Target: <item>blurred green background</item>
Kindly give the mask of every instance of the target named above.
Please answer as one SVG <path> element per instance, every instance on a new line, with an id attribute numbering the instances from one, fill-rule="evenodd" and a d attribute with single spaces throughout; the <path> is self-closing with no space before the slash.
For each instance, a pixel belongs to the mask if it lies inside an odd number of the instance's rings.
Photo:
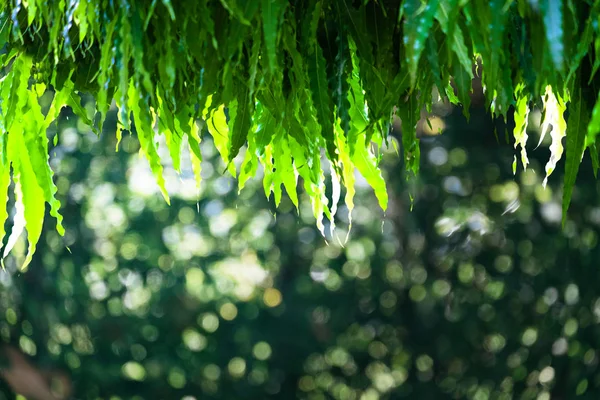
<path id="1" fill-rule="evenodd" d="M 600 399 L 599 347 L 600 343 L 600 269 L 598 184 L 584 160 L 565 229 L 561 231 L 560 170 L 555 172 L 545 190 L 541 185 L 545 163 L 550 155 L 546 145 L 534 150 L 540 132 L 530 131 L 532 169 L 512 175 L 513 148 L 504 138 L 504 131 L 513 127 L 491 119 L 480 109 L 472 108 L 469 124 L 460 111 L 438 103 L 431 128 L 423 125 L 421 174 L 409 188 L 395 150 L 387 150 L 382 161 L 390 196 L 390 208 L 384 216 L 368 186 L 360 180 L 349 240 L 342 248 L 334 237 L 324 240 L 315 227 L 308 199 L 302 195 L 299 215 L 286 197 L 278 209 L 265 197 L 260 179 L 255 179 L 238 195 L 236 180 L 227 175 L 207 135 L 203 143 L 203 185 L 198 194 L 190 169 L 178 176 L 170 167 L 165 170 L 173 205 L 164 203 L 145 161 L 137 154 L 138 142 L 127 134 L 115 153 L 114 114 L 99 139 L 66 109 L 50 135 L 58 134 L 58 145 L 51 150 L 67 233 L 59 238 L 49 218 L 33 264 L 25 274 L 16 270 L 19 258 L 9 258 L 0 276 L 0 340 L 24 352 L 36 368 L 65 371 L 76 399 L 337 399 L 341 400 L 410 399 Z M 339 212 L 338 235 L 344 240 L 348 223 L 344 206 Z M 16 398 L 6 382 L 0 382 L 0 399 Z M 416 196 L 411 213 L 409 192 Z"/>

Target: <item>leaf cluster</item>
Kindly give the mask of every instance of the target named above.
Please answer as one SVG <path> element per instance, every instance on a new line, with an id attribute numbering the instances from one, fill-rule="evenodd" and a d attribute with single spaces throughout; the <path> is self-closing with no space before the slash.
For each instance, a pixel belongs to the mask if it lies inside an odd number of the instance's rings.
<path id="1" fill-rule="evenodd" d="M 201 157 L 199 142 L 208 133 L 232 175 L 238 176 L 240 189 L 263 166 L 265 192 L 279 203 L 283 187 L 296 206 L 299 181 L 310 196 L 319 229 L 324 232 L 324 216 L 331 220 L 332 229 L 342 184 L 346 189 L 345 202 L 351 212 L 353 205 L 355 170 L 361 173 L 373 188 L 383 210 L 388 206 L 385 183 L 378 167 L 378 149 L 387 142 L 390 122 L 396 114 L 403 122 L 402 147 L 408 175 L 417 175 L 420 157 L 416 126 L 423 108 L 431 105 L 433 92 L 461 105 L 468 116 L 474 71 L 482 78 L 487 106 L 494 115 L 506 117 L 513 106 L 516 114 L 515 146 L 521 146 L 522 163 L 527 166 L 526 133 L 528 111 L 537 104 L 544 108 L 543 132 L 552 127 L 551 158 L 545 170 L 550 174 L 563 153 L 562 138 L 567 137 L 564 209 L 568 206 L 583 152 L 589 148 L 597 171 L 596 137 L 600 129 L 600 109 L 594 77 L 600 63 L 599 0 L 547 0 L 402 0 L 356 1 L 334 0 L 232 0 L 208 1 L 159 0 L 148 1 L 115 0 L 3 1 L 0 7 L 0 62 L 3 68 L 0 89 L 0 194 L 5 201 L 12 180 L 18 205 L 12 235 L 5 250 L 27 228 L 31 256 L 39 235 L 47 202 L 62 231 L 48 157 L 47 129 L 66 105 L 100 133 L 111 103 L 119 108 L 117 139 L 126 131 L 134 131 L 167 202 L 168 198 L 157 141 L 162 136 L 176 169 L 180 170 L 182 146 L 188 145 L 199 184 Z M 91 118 L 81 104 L 80 96 L 85 93 L 95 97 L 95 115 Z M 323 162 L 330 164 L 333 193 L 331 200 L 327 196 Z M 238 172 L 233 161 L 245 145 L 246 150 Z M 7 210 L 1 210 L 0 221 L 7 220 Z"/>

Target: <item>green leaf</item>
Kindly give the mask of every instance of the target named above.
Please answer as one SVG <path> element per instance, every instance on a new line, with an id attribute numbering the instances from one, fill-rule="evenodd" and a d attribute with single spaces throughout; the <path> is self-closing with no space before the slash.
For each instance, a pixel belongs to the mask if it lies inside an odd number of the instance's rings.
<path id="1" fill-rule="evenodd" d="M 546 175 L 543 182 L 543 186 L 545 187 L 549 176 L 554 170 L 558 161 L 562 156 L 563 150 L 562 139 L 567 135 L 567 123 L 564 118 L 564 114 L 566 110 L 566 101 L 559 95 L 553 92 L 552 87 L 546 86 L 546 95 L 543 97 L 544 111 L 545 118 L 541 126 L 540 140 L 538 146 L 542 141 L 549 127 L 552 127 L 551 135 L 552 141 L 550 148 L 551 156 L 545 167 Z"/>
<path id="2" fill-rule="evenodd" d="M 17 134 L 19 128 L 23 128 L 17 124 L 12 134 L 9 134 L 8 143 L 8 147 L 9 157 L 14 160 L 13 165 L 15 189 L 18 194 L 16 201 L 21 203 L 22 211 L 29 245 L 26 257 L 21 269 L 26 269 L 31 260 L 36 248 L 36 245 L 41 235 L 45 210 L 44 194 L 42 190 L 38 185 L 36 178 L 36 173 L 31 164 L 30 155 L 21 135 Z M 7 245 L 8 252 L 16 240 L 13 236 L 13 239 L 9 238 L 9 242 Z M 19 236 L 19 228 L 15 231 Z M 14 225 L 19 225 L 16 220 Z"/>
<path id="3" fill-rule="evenodd" d="M 529 111 L 529 100 L 527 96 L 522 93 L 524 86 L 520 84 L 515 91 L 515 96 L 517 99 L 514 116 L 515 124 L 513 134 L 515 141 L 514 148 L 521 147 L 521 161 L 524 169 L 526 169 L 529 162 L 527 155 L 526 146 L 527 138 L 528 140 L 527 130 Z"/>
<path id="4" fill-rule="evenodd" d="M 262 0 L 261 7 L 264 42 L 267 55 L 269 68 L 272 74 L 275 70 L 277 61 L 277 44 L 278 32 L 281 18 L 286 7 L 287 3 L 280 0 Z"/>
<path id="5" fill-rule="evenodd" d="M 227 166 L 228 170 L 232 176 L 236 176 L 235 166 L 230 160 L 229 131 L 223 105 L 212 105 L 212 97 L 207 101 L 207 105 L 203 113 L 203 119 L 206 121 L 208 130 L 212 137 L 215 145 L 223 160 Z M 208 111 L 214 107 L 213 111 Z"/>
<path id="6" fill-rule="evenodd" d="M 240 85 L 235 104 L 236 111 L 233 125 L 230 131 L 230 136 L 229 163 L 238 155 L 240 149 L 245 143 L 252 124 L 253 103 L 249 98 L 249 90 L 244 85 Z"/>
<path id="7" fill-rule="evenodd" d="M 404 3 L 404 12 L 406 16 L 404 23 L 404 46 L 411 79 L 411 86 L 414 86 L 417 76 L 417 71 L 420 57 L 424 49 L 429 32 L 433 24 L 433 20 L 438 8 L 439 0 L 433 0 L 423 3 L 419 0 L 406 0 Z"/>
<path id="8" fill-rule="evenodd" d="M 114 19 L 106 28 L 104 39 L 101 50 L 100 66 L 98 78 L 98 82 L 99 88 L 97 96 L 97 108 L 101 116 L 101 120 L 105 120 L 110 104 L 108 97 L 108 90 L 111 85 L 110 81 L 112 74 L 112 70 L 115 62 L 114 55 L 116 52 L 114 45 L 113 35 L 118 19 Z"/>
<path id="9" fill-rule="evenodd" d="M 202 158 L 201 151 L 200 147 L 201 139 L 199 135 L 199 131 L 198 126 L 192 118 L 191 123 L 191 128 L 190 132 L 187 136 L 190 155 L 192 165 L 192 169 L 195 177 L 197 188 L 200 189 L 202 178 L 201 174 L 202 168 Z"/>
<path id="10" fill-rule="evenodd" d="M 345 30 L 342 26 L 336 38 L 337 49 L 337 53 L 335 57 L 333 68 L 333 73 L 331 78 L 332 96 L 335 106 L 336 114 L 341 122 L 341 127 L 345 136 L 347 136 L 350 130 L 350 117 L 349 112 L 350 104 L 348 98 L 350 89 L 348 81 L 352 72 L 352 64 Z"/>
<path id="11" fill-rule="evenodd" d="M 587 127 L 587 131 L 585 143 L 585 148 L 589 147 L 595 144 L 599 134 L 600 134 L 600 92 L 593 108 L 590 121 Z"/>
<path id="12" fill-rule="evenodd" d="M 121 7 L 121 16 L 119 34 L 118 59 L 117 63 L 119 74 L 119 96 L 118 100 L 119 112 L 119 122 L 125 129 L 130 130 L 130 116 L 127 98 L 129 83 L 129 71 L 131 59 L 131 51 L 133 40 L 129 18 L 130 18 L 127 7 Z"/>
<path id="13" fill-rule="evenodd" d="M 419 141 L 416 135 L 416 126 L 420 118 L 420 111 L 417 105 L 417 101 L 414 95 L 409 95 L 405 102 L 399 104 L 397 109 L 398 115 L 402 122 L 402 143 L 404 158 L 406 166 L 406 170 L 415 176 L 418 174 L 420 161 L 420 154 Z"/>
<path id="14" fill-rule="evenodd" d="M 251 21 L 259 7 L 259 2 L 255 0 L 243 0 L 239 2 L 239 4 L 237 0 L 220 0 L 221 3 L 226 10 L 234 17 L 243 24 L 249 26 L 251 25 Z"/>
<path id="15" fill-rule="evenodd" d="M 171 20 L 175 21 L 176 18 L 175 13 L 175 12 L 172 5 L 171 0 L 161 0 L 166 9 L 168 10 Z"/>
<path id="16" fill-rule="evenodd" d="M 586 22 L 585 27 L 580 39 L 577 43 L 576 52 L 573 59 L 568 63 L 570 66 L 566 80 L 568 84 L 574 76 L 576 71 L 584 57 L 588 54 L 589 49 L 593 41 L 594 35 L 594 25 L 593 14 L 591 14 Z M 594 76 L 592 72 L 591 77 Z"/>
<path id="17" fill-rule="evenodd" d="M 448 1 L 441 1 L 437 10 L 435 17 L 439 22 L 442 30 L 447 36 L 446 40 L 448 48 L 451 49 L 464 69 L 470 76 L 472 78 L 472 72 L 473 62 L 466 45 L 461 27 L 458 23 L 458 19 L 460 12 L 459 0 L 450 0 Z"/>
<path id="18" fill-rule="evenodd" d="M 593 171 L 594 175 L 597 180 L 598 174 L 598 170 L 600 169 L 600 165 L 598 153 L 598 148 L 596 142 L 589 147 L 590 151 L 591 161 L 592 159 Z"/>
<path id="19" fill-rule="evenodd" d="M 370 36 L 366 16 L 366 8 L 363 6 L 358 10 L 353 9 L 346 0 L 337 0 L 341 11 L 341 18 L 348 20 L 347 26 L 354 42 L 356 46 L 357 53 L 366 64 L 373 65 L 373 49 L 368 39 Z"/>
<path id="20" fill-rule="evenodd" d="M 462 64 L 455 64 L 453 68 L 453 75 L 455 83 L 457 88 L 458 98 L 462 105 L 463 113 L 468 120 L 470 117 L 471 93 L 472 93 L 472 70 L 467 71 L 463 68 Z M 446 93 L 450 92 L 447 89 Z"/>
<path id="21" fill-rule="evenodd" d="M 373 154 L 370 147 L 358 146 L 352 158 L 353 163 L 364 178 L 373 189 L 378 200 L 380 206 L 385 212 L 387 209 L 388 201 L 388 197 L 385 180 L 383 178 L 381 171 L 378 167 L 377 163 L 377 159 Z M 366 140 L 366 136 L 364 132 L 358 135 L 358 140 Z"/>
<path id="22" fill-rule="evenodd" d="M 562 12 L 563 6 L 563 0 L 545 0 L 541 2 L 541 9 L 543 14 L 543 18 L 547 44 L 550 51 L 551 58 L 555 68 L 562 72 L 564 69 L 564 62 L 563 23 L 563 16 Z"/>
<path id="23" fill-rule="evenodd" d="M 310 82 L 310 88 L 312 95 L 313 104 L 316 110 L 317 119 L 321 128 L 321 136 L 325 139 L 327 146 L 327 154 L 330 160 L 337 160 L 333 130 L 334 121 L 333 102 L 327 83 L 327 74 L 326 63 L 321 46 L 315 39 L 309 39 L 307 46 L 307 57 L 308 75 Z M 314 19 L 318 19 L 320 12 L 320 3 L 316 4 L 314 12 Z"/>
<path id="24" fill-rule="evenodd" d="M 36 93 L 29 91 L 30 112 L 28 114 L 28 122 L 26 126 L 22 127 L 24 146 L 27 151 L 27 155 L 23 154 L 22 159 L 28 156 L 38 186 L 42 189 L 43 194 L 42 199 L 50 205 L 50 212 L 57 222 L 57 231 L 61 236 L 64 235 L 64 229 L 62 225 L 62 217 L 59 212 L 60 208 L 60 201 L 55 197 L 57 189 L 53 181 L 53 172 L 49 164 L 48 147 L 48 139 L 46 135 L 46 128 L 41 108 L 39 106 Z"/>
<path id="25" fill-rule="evenodd" d="M 442 75 L 440 66 L 439 61 L 438 46 L 434 35 L 430 35 L 427 42 L 426 56 L 430 66 L 432 75 L 435 83 L 437 87 L 440 92 L 444 89 L 444 85 L 442 82 L 441 75 Z"/>
<path id="26" fill-rule="evenodd" d="M 348 98 L 350 102 L 349 116 L 352 122 L 350 131 L 347 137 L 347 141 L 350 157 L 354 155 L 357 147 L 362 147 L 363 142 L 359 140 L 359 135 L 366 131 L 369 121 L 366 113 L 365 100 L 363 92 L 360 84 L 359 71 L 358 72 L 356 66 L 353 62 L 353 71 L 352 76 L 349 82 L 350 86 L 350 95 Z"/>
<path id="27" fill-rule="evenodd" d="M 129 88 L 128 100 L 129 99 L 129 106 L 132 112 L 138 139 L 140 143 L 140 152 L 145 156 L 149 163 L 153 174 L 157 180 L 159 188 L 166 202 L 170 204 L 169 196 L 165 186 L 165 180 L 163 174 L 163 168 L 157 150 L 154 137 L 153 121 L 151 115 L 151 111 L 146 108 L 147 98 L 144 98 L 132 82 Z"/>
<path id="28" fill-rule="evenodd" d="M 0 245 L 2 245 L 6 234 L 5 227 L 5 223 L 8 217 L 7 204 L 8 206 L 8 190 L 11 182 L 10 175 L 10 165 L 7 152 L 8 138 L 6 133 L 2 132 L 0 135 Z"/>
<path id="29" fill-rule="evenodd" d="M 589 112 L 587 108 L 585 100 L 582 96 L 581 86 L 577 86 L 576 92 L 573 95 L 568 119 L 567 128 L 566 160 L 564 182 L 562 212 L 563 210 L 562 223 L 564 227 L 567 218 L 567 214 L 576 180 L 576 178 L 585 148 L 586 132 L 586 127 L 589 121 Z"/>
<path id="30" fill-rule="evenodd" d="M 158 115 L 158 127 L 159 133 L 165 135 L 166 143 L 169 150 L 169 153 L 173 162 L 173 167 L 175 171 L 180 172 L 181 168 L 181 149 L 183 137 L 183 133 L 180 125 L 176 127 L 173 109 L 169 106 L 167 102 L 163 97 L 164 96 L 156 95 L 159 102 Z"/>
<path id="31" fill-rule="evenodd" d="M 275 140 L 273 146 L 274 165 L 278 179 L 278 186 L 282 182 L 290 199 L 296 208 L 298 208 L 298 198 L 296 190 L 297 180 L 297 173 L 293 163 L 292 156 L 287 138 L 283 136 L 284 132 L 282 130 L 282 134 L 280 138 Z"/>
<path id="32" fill-rule="evenodd" d="M 4 46 L 9 39 L 10 35 L 11 27 L 10 18 L 8 13 L 4 11 L 0 12 L 0 49 Z"/>

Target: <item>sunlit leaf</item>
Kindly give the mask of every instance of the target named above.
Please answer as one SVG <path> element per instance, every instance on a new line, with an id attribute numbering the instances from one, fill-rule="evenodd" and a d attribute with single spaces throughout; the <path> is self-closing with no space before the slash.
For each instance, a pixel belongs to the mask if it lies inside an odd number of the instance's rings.
<path id="1" fill-rule="evenodd" d="M 515 125 L 513 133 L 515 141 L 514 146 L 516 150 L 520 145 L 521 151 L 521 161 L 524 169 L 526 169 L 529 162 L 526 149 L 526 143 L 528 138 L 527 131 L 529 112 L 529 100 L 526 95 L 522 94 L 523 86 L 518 86 L 515 93 L 517 100 L 515 108 L 515 115 L 514 113 Z"/>
<path id="2" fill-rule="evenodd" d="M 546 95 L 542 98 L 544 106 L 544 113 L 545 117 L 541 127 L 541 132 L 539 145 L 542 141 L 549 127 L 552 127 L 551 135 L 552 141 L 550 148 L 551 156 L 545 167 L 546 175 L 542 184 L 545 186 L 548 178 L 555 168 L 563 153 L 562 139 L 566 136 L 567 124 L 564 117 L 566 109 L 566 101 L 558 94 L 553 92 L 553 90 L 550 86 L 546 86 Z"/>

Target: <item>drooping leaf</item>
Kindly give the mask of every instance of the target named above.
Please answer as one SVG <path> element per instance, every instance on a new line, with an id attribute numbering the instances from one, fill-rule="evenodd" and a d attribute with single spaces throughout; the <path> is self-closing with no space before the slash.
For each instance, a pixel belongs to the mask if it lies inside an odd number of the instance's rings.
<path id="1" fill-rule="evenodd" d="M 515 141 L 514 146 L 516 150 L 520 145 L 521 151 L 521 161 L 524 169 L 526 169 L 529 162 L 527 155 L 526 146 L 527 138 L 528 140 L 527 130 L 529 111 L 529 100 L 527 96 L 522 94 L 523 87 L 522 85 L 517 87 L 515 92 L 515 96 L 517 99 L 514 116 L 515 124 L 513 134 Z"/>
<path id="2" fill-rule="evenodd" d="M 600 132 L 600 94 L 593 108 L 590 121 L 587 127 L 587 131 L 585 143 L 585 148 L 595 145 L 597 139 Z"/>
<path id="3" fill-rule="evenodd" d="M 454 81 L 457 87 L 458 99 L 462 105 L 463 113 L 468 120 L 470 117 L 471 96 L 472 90 L 472 75 L 469 71 L 465 70 L 462 64 L 455 64 L 453 68 L 453 73 Z M 446 91 L 446 92 L 450 98 L 449 92 L 453 92 L 453 88 L 449 88 L 451 89 Z"/>
<path id="4" fill-rule="evenodd" d="M 117 143 L 125 129 L 134 131 L 162 191 L 166 195 L 157 141 L 164 138 L 175 169 L 180 169 L 182 143 L 186 137 L 196 181 L 199 185 L 201 163 L 199 121 L 208 131 L 230 174 L 237 175 L 232 159 L 248 144 L 238 179 L 241 188 L 263 165 L 265 192 L 280 202 L 284 187 L 294 202 L 299 176 L 311 203 L 318 228 L 324 233 L 324 217 L 334 219 L 338 201 L 346 187 L 345 204 L 352 210 L 355 169 L 366 175 L 382 206 L 386 200 L 385 187 L 379 167 L 380 147 L 389 142 L 390 120 L 395 111 L 403 118 L 403 148 L 410 177 L 418 171 L 419 145 L 415 129 L 422 109 L 431 109 L 431 90 L 434 85 L 454 103 L 461 105 L 468 117 L 472 93 L 473 63 L 477 61 L 477 78 L 482 77 L 486 107 L 496 116 L 507 116 L 509 107 L 516 107 L 515 143 L 524 151 L 528 106 L 541 96 L 543 107 L 542 137 L 551 129 L 550 160 L 546 166 L 547 176 L 557 167 L 567 126 L 564 116 L 569 98 L 583 84 L 572 79 L 583 70 L 593 91 L 599 87 L 594 73 L 600 66 L 599 1 L 551 0 L 429 0 L 379 1 L 310 0 L 292 3 L 281 0 L 157 1 L 146 2 L 73 0 L 53 2 L 34 0 L 3 2 L 0 11 L 0 145 L 7 146 L 9 132 L 20 131 L 28 158 L 4 150 L 0 173 L 0 202 L 11 187 L 18 191 L 20 217 L 11 244 L 19 237 L 19 224 L 28 225 L 21 204 L 39 189 L 35 204 L 48 203 L 60 231 L 59 205 L 55 198 L 54 176 L 48 164 L 46 131 L 67 106 L 97 133 L 114 103 L 117 107 Z M 590 122 L 585 129 L 584 148 L 591 148 L 593 167 L 597 170 L 598 117 L 590 105 Z M 19 175 L 21 162 L 35 170 L 34 180 Z M 95 99 L 95 120 L 83 102 L 89 94 Z M 333 165 L 331 176 L 323 172 L 323 162 Z M 0 222 L 7 220 L 7 211 L 0 212 Z M 49 107 L 42 98 L 48 90 Z M 32 181 L 33 190 L 22 185 Z"/>
<path id="5" fill-rule="evenodd" d="M 416 126 L 420 118 L 420 110 L 416 99 L 414 95 L 410 95 L 403 103 L 399 104 L 397 111 L 402 123 L 402 143 L 404 158 L 406 166 L 406 170 L 410 172 L 415 176 L 418 174 L 420 161 L 420 154 L 419 141 L 416 134 Z"/>
<path id="6" fill-rule="evenodd" d="M 461 27 L 458 23 L 458 19 L 460 15 L 460 11 L 459 0 L 451 0 L 447 1 L 441 1 L 437 10 L 435 17 L 439 22 L 442 30 L 446 35 L 447 45 L 449 49 L 451 49 L 466 72 L 472 77 L 472 72 L 473 62 L 471 56 L 469 55 Z"/>
<path id="7" fill-rule="evenodd" d="M 249 97 L 249 93 L 248 89 L 241 85 L 236 100 L 236 112 L 232 128 L 230 131 L 230 136 L 229 140 L 230 144 L 229 155 L 230 161 L 237 156 L 241 147 L 243 146 L 246 141 L 252 123 L 253 103 Z"/>
<path id="8" fill-rule="evenodd" d="M 327 75 L 326 62 L 323 55 L 323 51 L 316 38 L 307 38 L 307 60 L 308 76 L 313 102 L 316 112 L 317 119 L 321 128 L 321 133 L 327 145 L 327 149 L 328 157 L 332 160 L 336 160 L 336 155 L 333 128 L 334 123 L 333 102 L 327 84 Z M 315 29 L 321 14 L 321 3 L 316 1 L 314 9 L 310 15 L 309 26 L 311 31 Z"/>
<path id="9" fill-rule="evenodd" d="M 166 202 L 170 204 L 169 196 L 165 184 L 165 180 L 163 174 L 163 168 L 157 150 L 154 137 L 153 121 L 150 110 L 144 108 L 144 98 L 132 83 L 130 84 L 128 97 L 130 102 L 129 106 L 132 112 L 138 139 L 141 145 L 140 152 L 145 156 L 149 163 L 153 174 L 156 177 L 159 188 Z"/>
<path id="10" fill-rule="evenodd" d="M 420 58 L 425 46 L 427 37 L 432 26 L 434 17 L 436 14 L 439 2 L 438 0 L 432 0 L 424 3 L 419 0 L 406 0 L 404 3 L 404 12 L 407 17 L 404 22 L 404 42 L 406 53 L 406 59 L 409 66 L 409 70 L 411 78 L 411 87 L 415 83 L 417 75 L 417 70 Z"/>
<path id="11" fill-rule="evenodd" d="M 549 46 L 551 58 L 555 68 L 559 71 L 563 71 L 564 67 L 563 20 L 563 0 L 543 0 L 541 6 L 547 43 L 548 47 Z"/>
<path id="12" fill-rule="evenodd" d="M 596 142 L 589 147 L 590 151 L 591 161 L 592 159 L 593 172 L 596 179 L 598 176 L 598 171 L 600 168 L 600 164 L 598 152 L 598 148 Z"/>
<path id="13" fill-rule="evenodd" d="M 552 126 L 551 136 L 552 140 L 550 147 L 551 156 L 545 167 L 546 175 L 542 184 L 545 186 L 548 178 L 555 168 L 557 163 L 562 156 L 563 150 L 562 140 L 566 136 L 567 124 L 564 118 L 564 114 L 566 110 L 566 101 L 558 94 L 553 91 L 552 87 L 547 86 L 545 95 L 543 99 L 545 117 L 541 127 L 540 141 L 538 145 L 542 142 L 545 135 L 549 127 Z"/>
<path id="14" fill-rule="evenodd" d="M 565 170 L 563 194 L 563 202 L 562 206 L 563 212 L 562 225 L 566 224 L 567 212 L 572 196 L 579 167 L 585 150 L 586 130 L 585 128 L 589 121 L 589 112 L 585 100 L 581 94 L 581 87 L 578 87 L 576 92 L 572 96 L 571 106 L 569 112 L 567 127 L 566 159 Z"/>
<path id="15" fill-rule="evenodd" d="M 357 169 L 373 189 L 378 200 L 380 206 L 384 211 L 387 210 L 388 201 L 388 197 L 385 180 L 383 178 L 381 171 L 377 165 L 377 159 L 369 148 L 361 146 L 357 147 L 352 160 Z M 364 140 L 365 134 L 363 133 L 358 135 L 359 138 Z"/>
<path id="16" fill-rule="evenodd" d="M 278 32 L 282 14 L 287 4 L 280 0 L 262 0 L 261 9 L 263 24 L 263 30 L 264 40 L 268 61 L 269 68 L 272 73 L 275 70 L 277 61 L 277 44 Z"/>

